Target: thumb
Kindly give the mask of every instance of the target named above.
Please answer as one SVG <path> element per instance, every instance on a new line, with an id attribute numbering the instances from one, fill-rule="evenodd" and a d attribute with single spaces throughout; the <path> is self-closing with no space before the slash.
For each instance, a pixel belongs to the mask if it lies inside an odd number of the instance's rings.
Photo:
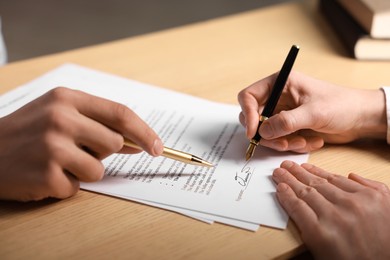
<path id="1" fill-rule="evenodd" d="M 272 116 L 267 120 L 264 121 L 261 126 L 259 132 L 263 139 L 273 139 L 288 135 L 299 130 L 304 129 L 312 129 L 315 123 L 314 119 L 309 109 L 308 109 L 301 106 L 292 110 L 284 111 Z"/>

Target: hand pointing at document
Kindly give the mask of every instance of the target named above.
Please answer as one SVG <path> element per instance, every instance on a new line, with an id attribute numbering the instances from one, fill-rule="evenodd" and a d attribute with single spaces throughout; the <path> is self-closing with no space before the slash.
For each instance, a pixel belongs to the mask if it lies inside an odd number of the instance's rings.
<path id="1" fill-rule="evenodd" d="M 127 147 L 123 147 L 125 137 L 135 142 L 144 150 L 153 156 L 160 156 L 163 151 L 163 144 L 155 132 L 130 109 L 123 105 L 78 91 L 60 87 L 52 90 L 9 115 L 0 119 L 0 199 L 26 201 L 43 199 L 48 197 L 63 198 L 71 196 L 79 190 L 79 181 L 88 182 L 100 180 L 103 176 L 104 170 L 101 160 L 115 152 L 128 153 L 136 153 L 142 150 Z"/>

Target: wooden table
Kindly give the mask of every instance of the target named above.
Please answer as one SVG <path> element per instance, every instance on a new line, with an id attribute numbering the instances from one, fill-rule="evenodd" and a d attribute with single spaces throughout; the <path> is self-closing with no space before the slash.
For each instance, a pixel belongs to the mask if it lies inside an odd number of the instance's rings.
<path id="1" fill-rule="evenodd" d="M 345 50 L 318 10 L 316 1 L 297 1 L 173 29 L 34 59 L 12 63 L 0 69 L 0 84 L 2 93 L 26 82 L 66 62 L 72 62 L 96 69 L 212 100 L 237 104 L 236 97 L 239 90 L 257 80 L 279 70 L 287 52 L 292 44 L 300 44 L 301 50 L 294 68 L 307 74 L 343 85 L 361 88 L 378 88 L 384 84 L 390 84 L 390 62 L 360 62 L 346 56 Z M 84 191 L 80 191 L 75 197 L 59 201 L 50 200 L 32 203 L 0 202 L 0 259 L 158 259 L 256 259 L 287 258 L 298 253 L 304 249 L 297 230 L 291 221 L 285 231 L 262 227 L 255 233 L 220 224 L 209 225 L 178 214 L 128 201 Z M 365 141 L 348 145 L 328 146 L 310 155 L 310 162 L 329 170 L 343 175 L 353 172 L 390 184 L 389 147 L 383 142 Z"/>

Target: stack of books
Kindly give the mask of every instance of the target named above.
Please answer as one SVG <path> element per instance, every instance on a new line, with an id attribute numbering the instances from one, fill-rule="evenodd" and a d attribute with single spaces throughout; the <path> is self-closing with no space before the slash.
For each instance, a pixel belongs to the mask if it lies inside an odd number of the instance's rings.
<path id="1" fill-rule="evenodd" d="M 360 60 L 390 60 L 390 0 L 320 0 L 320 9 L 348 50 L 353 57 Z"/>

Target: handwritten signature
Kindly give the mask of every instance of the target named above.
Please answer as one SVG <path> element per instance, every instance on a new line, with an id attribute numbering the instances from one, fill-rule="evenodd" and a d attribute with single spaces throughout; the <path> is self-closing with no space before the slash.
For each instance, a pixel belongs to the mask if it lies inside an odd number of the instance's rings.
<path id="1" fill-rule="evenodd" d="M 240 172 L 236 172 L 235 179 L 239 185 L 240 185 L 246 189 L 249 183 L 255 169 L 249 166 L 247 162 L 243 167 Z"/>

